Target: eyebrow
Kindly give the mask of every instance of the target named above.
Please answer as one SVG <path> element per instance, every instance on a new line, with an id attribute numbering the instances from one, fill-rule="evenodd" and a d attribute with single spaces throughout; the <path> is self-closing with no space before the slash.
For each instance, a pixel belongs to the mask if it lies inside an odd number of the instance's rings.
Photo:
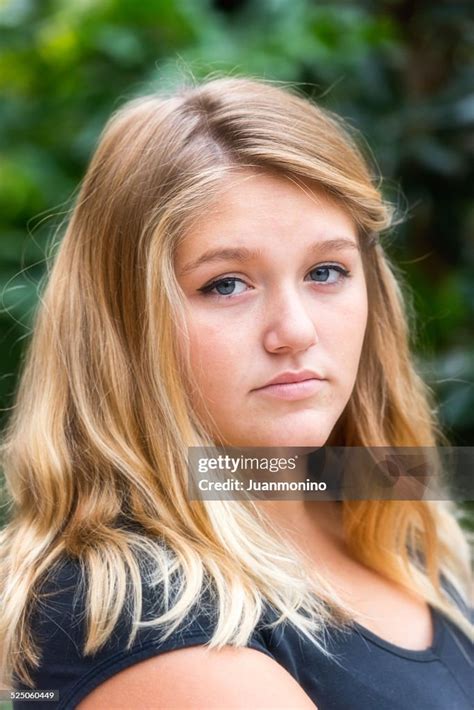
<path id="1" fill-rule="evenodd" d="M 181 270 L 181 276 L 186 275 L 205 263 L 225 261 L 233 260 L 242 263 L 257 259 L 263 255 L 262 249 L 250 249 L 246 247 L 241 247 L 235 248 L 229 247 L 227 248 L 216 248 L 208 250 L 195 260 L 185 265 Z M 308 253 L 316 257 L 330 249 L 338 251 L 350 248 L 360 251 L 359 246 L 355 241 L 345 238 L 336 238 L 338 239 L 323 240 L 316 242 L 309 246 Z"/>

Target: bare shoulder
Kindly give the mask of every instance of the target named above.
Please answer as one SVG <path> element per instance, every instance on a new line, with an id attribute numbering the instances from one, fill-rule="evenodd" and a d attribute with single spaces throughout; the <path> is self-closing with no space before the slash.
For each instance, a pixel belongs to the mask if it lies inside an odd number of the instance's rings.
<path id="1" fill-rule="evenodd" d="M 227 646 L 219 650 L 211 649 L 201 645 L 166 652 L 140 662 L 112 676 L 95 689 L 77 706 L 77 710 L 102 710 L 105 706 L 117 710 L 127 710 L 131 707 L 142 707 L 151 710 L 199 710 L 204 707 L 210 710 L 258 708 L 304 710 L 315 710 L 316 706 L 291 675 L 273 659 L 256 649 Z"/>

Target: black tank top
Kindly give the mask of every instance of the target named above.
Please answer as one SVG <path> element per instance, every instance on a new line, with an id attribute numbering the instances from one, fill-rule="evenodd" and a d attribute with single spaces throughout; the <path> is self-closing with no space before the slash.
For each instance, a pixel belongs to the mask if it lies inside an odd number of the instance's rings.
<path id="1" fill-rule="evenodd" d="M 247 645 L 271 657 L 290 673 L 320 710 L 472 710 L 474 704 L 473 645 L 469 638 L 437 611 L 431 608 L 435 639 L 427 650 L 407 650 L 382 639 L 357 623 L 353 628 L 329 631 L 327 645 L 336 658 L 328 658 L 290 624 L 285 622 L 272 629 L 264 627 L 276 618 L 267 608 Z M 13 700 L 13 710 L 71 710 L 95 688 L 115 674 L 134 664 L 164 652 L 189 646 L 205 644 L 211 637 L 215 618 L 209 598 L 202 600 L 179 628 L 164 642 L 159 642 L 159 632 L 152 629 L 140 629 L 131 650 L 126 650 L 130 626 L 124 612 L 107 644 L 93 656 L 84 656 L 82 652 L 85 635 L 85 608 L 78 563 L 69 558 L 41 589 L 42 602 L 32 612 L 33 631 L 43 654 L 40 668 L 32 672 L 37 690 L 59 690 L 59 700 L 55 702 Z M 158 591 L 144 585 L 142 620 L 156 618 Z M 471 612 L 456 594 L 462 612 L 469 617 Z M 17 681 L 15 686 L 19 694 L 31 691 Z M 130 699 L 130 710 L 149 710 L 135 705 Z"/>

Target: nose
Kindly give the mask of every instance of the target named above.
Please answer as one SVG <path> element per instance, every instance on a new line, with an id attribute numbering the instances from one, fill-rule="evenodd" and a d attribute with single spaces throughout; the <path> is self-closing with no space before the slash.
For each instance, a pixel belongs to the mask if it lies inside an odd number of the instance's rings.
<path id="1" fill-rule="evenodd" d="M 302 295 L 293 288 L 287 288 L 279 297 L 271 296 L 271 305 L 267 309 L 265 320 L 263 340 L 265 349 L 269 352 L 292 352 L 303 351 L 319 341 L 314 321 L 308 309 L 308 305 L 304 303 Z"/>

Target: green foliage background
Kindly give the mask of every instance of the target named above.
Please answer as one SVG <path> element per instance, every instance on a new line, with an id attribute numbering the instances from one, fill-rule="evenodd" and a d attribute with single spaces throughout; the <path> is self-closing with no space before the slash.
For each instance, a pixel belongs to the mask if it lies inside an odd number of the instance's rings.
<path id="1" fill-rule="evenodd" d="M 471 141 L 467 131 L 474 117 L 474 96 L 469 94 L 468 3 L 383 0 L 371 2 L 322 2 L 306 0 L 215 1 L 203 0 L 0 0 L 0 232 L 0 427 L 8 416 L 22 355 L 29 336 L 39 281 L 44 274 L 47 244 L 64 215 L 93 150 L 97 136 L 111 112 L 130 97 L 168 85 L 192 72 L 197 79 L 218 71 L 296 82 L 323 105 L 339 112 L 363 133 L 384 176 L 386 193 L 406 214 L 405 221 L 390 238 L 389 252 L 403 271 L 411 288 L 418 317 L 414 346 L 419 367 L 437 393 L 442 421 L 454 445 L 472 445 L 474 437 L 474 357 L 473 206 L 469 199 Z"/>

